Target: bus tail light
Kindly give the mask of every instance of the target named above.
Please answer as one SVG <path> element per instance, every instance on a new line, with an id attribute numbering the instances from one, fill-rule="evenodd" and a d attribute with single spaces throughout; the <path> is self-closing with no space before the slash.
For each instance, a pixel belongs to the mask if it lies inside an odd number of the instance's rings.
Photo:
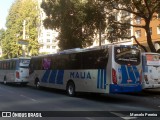
<path id="1" fill-rule="evenodd" d="M 20 74 L 19 76 L 19 72 L 16 72 L 16 78 L 18 78 L 19 80 Z"/>
<path id="2" fill-rule="evenodd" d="M 117 84 L 117 79 L 116 74 L 116 70 L 112 68 L 112 80 L 114 84 Z"/>

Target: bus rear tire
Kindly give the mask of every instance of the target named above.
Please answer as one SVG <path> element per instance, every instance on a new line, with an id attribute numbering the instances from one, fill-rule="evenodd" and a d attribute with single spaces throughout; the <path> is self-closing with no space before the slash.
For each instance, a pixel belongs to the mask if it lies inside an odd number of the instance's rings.
<path id="1" fill-rule="evenodd" d="M 71 97 L 75 96 L 75 84 L 72 82 L 68 82 L 66 90 L 67 94 Z"/>
<path id="2" fill-rule="evenodd" d="M 6 85 L 7 84 L 6 77 L 5 75 L 4 77 L 4 81 L 2 82 Z"/>
<path id="3" fill-rule="evenodd" d="M 40 87 L 40 83 L 38 78 L 36 78 L 35 81 L 35 86 L 38 90 Z"/>

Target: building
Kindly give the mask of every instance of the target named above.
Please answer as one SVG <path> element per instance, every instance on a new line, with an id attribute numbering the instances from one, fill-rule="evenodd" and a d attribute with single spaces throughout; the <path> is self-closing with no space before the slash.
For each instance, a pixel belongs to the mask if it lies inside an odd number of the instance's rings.
<path id="1" fill-rule="evenodd" d="M 114 44 L 130 45 L 134 44 L 133 43 L 133 39 L 125 39 L 121 40 L 123 39 L 118 39 L 118 41 L 116 42 L 112 42 L 114 43 L 109 42 L 109 40 L 105 38 L 106 34 L 107 34 L 112 31 L 113 31 L 113 28 L 108 27 L 108 29 L 107 27 L 104 33 L 100 33 L 99 31 L 96 33 L 99 33 L 95 35 L 95 38 L 92 46 L 96 46 L 100 45 L 100 41 L 101 43 L 101 45 Z M 130 13 L 123 11 L 113 10 L 111 11 L 114 16 L 115 20 L 118 21 L 128 21 L 126 20 L 130 19 L 131 15 Z M 132 36 L 131 35 L 132 27 L 128 33 L 128 36 Z M 109 21 L 106 20 L 106 25 Z"/>
<path id="2" fill-rule="evenodd" d="M 160 49 L 160 18 L 159 14 L 156 14 L 154 15 L 158 17 L 153 18 L 151 22 L 150 23 L 150 30 L 152 41 L 156 49 L 156 50 Z M 146 31 L 144 29 L 140 28 L 136 28 L 134 27 L 132 31 L 134 32 L 132 34 L 136 36 L 137 40 L 149 50 L 148 43 L 147 45 Z M 143 25 L 145 24 L 144 20 L 139 17 L 137 17 L 133 20 L 133 24 L 136 25 Z M 133 43 L 136 44 L 135 40 Z"/>
<path id="3" fill-rule="evenodd" d="M 58 32 L 54 30 L 48 29 L 45 28 L 43 24 L 43 21 L 46 17 L 46 15 L 42 8 L 40 6 L 42 2 L 42 0 L 38 0 L 39 9 L 39 13 L 40 23 L 38 29 L 38 41 L 41 46 L 39 50 L 39 53 L 42 54 L 46 54 L 55 53 L 59 50 L 57 36 L 58 36 Z"/>

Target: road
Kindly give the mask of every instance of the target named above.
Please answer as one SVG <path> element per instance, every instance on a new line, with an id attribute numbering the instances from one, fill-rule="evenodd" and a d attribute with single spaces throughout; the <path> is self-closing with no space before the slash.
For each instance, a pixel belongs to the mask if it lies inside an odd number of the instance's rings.
<path id="1" fill-rule="evenodd" d="M 143 113 L 155 113 L 160 110 L 160 95 L 159 93 L 151 92 L 145 92 L 134 94 L 125 94 L 103 95 L 96 95 L 84 94 L 86 95 L 80 94 L 79 96 L 75 97 L 69 97 L 64 93 L 66 92 L 50 89 L 45 89 L 45 88 L 38 90 L 32 87 L 27 86 L 25 87 L 14 85 L 6 85 L 0 84 L 0 111 L 15 111 L 22 112 L 29 111 L 33 112 L 34 111 L 38 112 L 39 111 L 43 113 L 45 111 L 51 111 L 44 114 L 49 116 L 56 117 L 58 120 L 62 117 L 66 117 L 66 114 L 68 119 L 76 117 L 81 120 L 81 119 L 90 120 L 105 120 L 107 116 L 111 119 L 120 119 L 124 120 L 133 119 L 145 119 L 143 118 L 153 119 L 153 117 L 140 117 L 136 115 L 138 114 Z M 132 113 L 137 114 L 134 116 L 130 117 L 130 113 Z M 158 119 L 158 117 L 154 117 L 154 119 Z"/>

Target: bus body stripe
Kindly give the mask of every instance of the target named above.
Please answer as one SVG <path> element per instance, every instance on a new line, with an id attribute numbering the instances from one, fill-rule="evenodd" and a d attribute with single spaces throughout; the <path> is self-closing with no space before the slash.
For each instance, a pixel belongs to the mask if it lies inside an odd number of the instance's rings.
<path id="1" fill-rule="evenodd" d="M 42 82 L 47 83 L 48 78 L 50 74 L 50 70 L 46 70 L 41 80 Z"/>
<path id="2" fill-rule="evenodd" d="M 137 67 L 135 66 L 133 66 L 134 72 L 135 70 L 136 80 L 139 78 L 140 78 L 140 74 Z"/>
<path id="3" fill-rule="evenodd" d="M 125 65 L 123 65 L 121 66 L 121 70 L 122 70 L 122 84 L 124 84 L 127 83 L 127 80 L 131 79 L 132 80 L 132 83 L 135 83 L 139 77 L 140 75 L 136 66 L 127 66 L 128 74 L 129 74 L 129 76 L 127 76 L 127 72 L 125 67 Z M 131 67 L 133 67 L 131 68 Z M 132 69 L 133 68 L 133 69 Z"/>
<path id="4" fill-rule="evenodd" d="M 56 84 L 63 84 L 63 82 L 64 70 L 58 70 L 57 79 L 56 80 Z"/>
<path id="5" fill-rule="evenodd" d="M 121 66 L 122 74 L 122 80 L 121 84 L 127 83 L 126 82 L 126 81 L 128 78 L 126 69 L 125 65 L 123 65 Z"/>
<path id="6" fill-rule="evenodd" d="M 51 83 L 55 84 L 57 72 L 57 70 L 52 70 L 49 80 L 49 83 Z"/>
<path id="7" fill-rule="evenodd" d="M 97 88 L 100 89 L 106 89 L 106 69 L 98 69 L 97 82 Z"/>
<path id="8" fill-rule="evenodd" d="M 104 89 L 106 89 L 106 69 L 104 69 Z"/>
<path id="9" fill-rule="evenodd" d="M 131 83 L 135 83 L 136 79 L 133 72 L 134 72 L 134 69 L 130 68 L 133 66 L 127 66 L 128 71 L 130 78 L 132 81 Z"/>
<path id="10" fill-rule="evenodd" d="M 98 69 L 98 73 L 97 80 L 97 88 L 99 88 L 100 75 L 100 69 Z"/>
<path id="11" fill-rule="evenodd" d="M 103 78 L 104 80 L 103 71 L 105 70 L 101 69 L 101 78 L 100 82 L 101 80 L 101 84 L 100 88 L 103 89 Z"/>

